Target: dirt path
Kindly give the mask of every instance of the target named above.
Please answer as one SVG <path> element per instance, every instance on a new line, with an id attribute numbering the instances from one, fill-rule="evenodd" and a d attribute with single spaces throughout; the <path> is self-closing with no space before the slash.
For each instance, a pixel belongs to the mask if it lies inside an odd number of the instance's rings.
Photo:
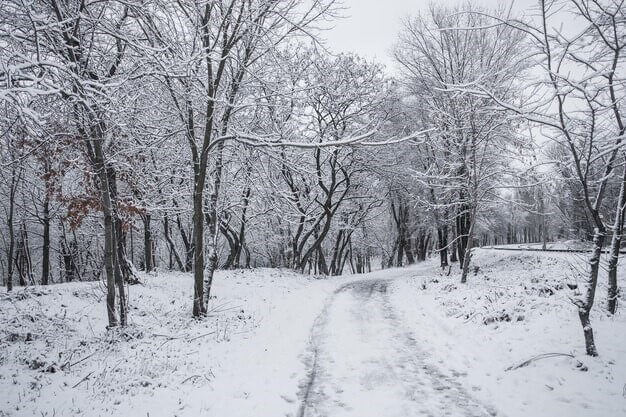
<path id="1" fill-rule="evenodd" d="M 475 400 L 458 381 L 458 376 L 443 374 L 432 361 L 428 353 L 419 348 L 414 338 L 395 314 L 387 296 L 393 285 L 390 279 L 371 279 L 354 282 L 341 287 L 328 302 L 312 329 L 309 357 L 307 362 L 308 378 L 302 385 L 299 417 L 334 417 L 353 416 L 357 417 L 462 416 L 495 416 L 495 412 Z"/>

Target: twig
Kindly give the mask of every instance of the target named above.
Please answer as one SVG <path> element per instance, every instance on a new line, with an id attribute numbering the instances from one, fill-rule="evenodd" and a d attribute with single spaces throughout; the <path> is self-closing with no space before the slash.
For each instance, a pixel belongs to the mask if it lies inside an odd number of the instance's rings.
<path id="1" fill-rule="evenodd" d="M 527 366 L 533 362 L 538 360 L 550 358 L 555 357 L 563 356 L 571 358 L 574 358 L 574 356 L 570 354 L 562 353 L 544 353 L 546 354 L 541 354 L 531 358 L 517 365 L 511 366 L 505 369 L 505 371 L 508 371 L 518 369 Z"/>
<path id="2" fill-rule="evenodd" d="M 211 335 L 216 333 L 216 331 L 213 331 L 211 332 L 197 336 L 193 338 L 187 340 L 187 342 L 191 342 L 200 338 Z"/>
<path id="3" fill-rule="evenodd" d="M 209 381 L 211 380 L 204 375 L 197 375 L 197 374 L 189 377 L 182 381 L 181 384 L 183 384 L 188 381 L 195 378 L 199 378 L 204 377 L 207 381 L 211 382 Z"/>
<path id="4" fill-rule="evenodd" d="M 84 377 L 76 384 L 71 388 L 75 388 L 90 377 L 93 373 L 93 371 L 89 373 Z"/>
<path id="5" fill-rule="evenodd" d="M 80 363 L 86 360 L 92 356 L 97 352 L 97 350 L 75 362 L 69 362 L 71 361 L 71 357 L 74 355 L 75 351 L 72 351 L 71 354 L 70 358 L 60 367 L 62 370 L 71 369 L 71 367 Z"/>

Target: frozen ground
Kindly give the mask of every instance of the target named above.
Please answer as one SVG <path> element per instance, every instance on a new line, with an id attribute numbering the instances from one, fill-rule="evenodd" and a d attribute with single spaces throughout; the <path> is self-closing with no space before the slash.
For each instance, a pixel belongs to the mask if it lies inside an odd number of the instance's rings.
<path id="1" fill-rule="evenodd" d="M 321 280 L 280 270 L 227 271 L 217 275 L 212 315 L 202 322 L 189 319 L 191 278 L 188 274 L 163 274 L 143 277 L 144 285 L 130 287 L 132 323 L 125 331 L 105 332 L 103 290 L 98 283 L 81 283 L 32 288 L 0 295 L 0 416 L 288 416 L 520 416 L 626 416 L 626 322 L 621 313 L 611 319 L 601 311 L 605 289 L 600 287 L 597 307 L 593 316 L 600 358 L 586 358 L 576 311 L 569 300 L 582 262 L 580 255 L 479 250 L 473 259 L 479 269 L 471 275 L 469 285 L 461 286 L 455 269 L 448 276 L 429 262 L 408 268 L 379 271 L 368 275 Z M 543 353 L 568 354 L 533 361 L 529 365 L 507 370 Z"/>

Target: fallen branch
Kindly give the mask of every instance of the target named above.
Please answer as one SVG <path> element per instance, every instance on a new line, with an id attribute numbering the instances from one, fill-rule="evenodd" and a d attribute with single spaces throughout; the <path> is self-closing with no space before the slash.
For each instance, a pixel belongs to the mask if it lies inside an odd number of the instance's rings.
<path id="1" fill-rule="evenodd" d="M 544 353 L 546 354 L 541 354 L 531 358 L 517 365 L 511 366 L 505 369 L 505 371 L 515 370 L 527 366 L 533 362 L 543 359 L 547 359 L 548 358 L 564 356 L 565 357 L 574 358 L 574 356 L 570 354 L 562 353 Z M 582 363 L 578 363 L 582 366 Z"/>
<path id="2" fill-rule="evenodd" d="M 209 383 L 210 381 L 211 380 L 204 375 L 200 375 L 196 374 L 197 375 L 193 375 L 185 379 L 180 383 L 183 384 L 192 379 L 201 378 L 205 378 Z"/>

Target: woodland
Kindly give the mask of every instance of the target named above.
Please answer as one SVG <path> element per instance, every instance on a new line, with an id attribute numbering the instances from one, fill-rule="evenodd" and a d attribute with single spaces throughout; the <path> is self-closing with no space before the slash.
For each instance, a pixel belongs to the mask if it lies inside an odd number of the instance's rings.
<path id="1" fill-rule="evenodd" d="M 168 270 L 189 273 L 188 315 L 203 320 L 212 309 L 215 270 L 281 268 L 317 276 L 331 277 L 415 264 L 435 257 L 443 272 L 461 271 L 459 285 L 472 280 L 472 255 L 477 247 L 527 243 L 573 242 L 587 253 L 574 301 L 587 355 L 598 356 L 590 315 L 600 289 L 607 300 L 601 311 L 613 316 L 618 309 L 618 267 L 626 206 L 625 122 L 626 4 L 617 0 L 540 0 L 532 11 L 520 17 L 507 7 L 484 8 L 467 2 L 454 6 L 431 5 L 426 11 L 403 19 L 393 51 L 395 70 L 351 53 L 334 53 L 325 46 L 324 30 L 341 16 L 341 5 L 333 0 L 3 0 L 0 9 L 0 278 L 7 291 L 79 281 L 101 281 L 108 329 L 126 326 L 133 311 L 126 293 L 142 283 L 142 276 Z"/>

